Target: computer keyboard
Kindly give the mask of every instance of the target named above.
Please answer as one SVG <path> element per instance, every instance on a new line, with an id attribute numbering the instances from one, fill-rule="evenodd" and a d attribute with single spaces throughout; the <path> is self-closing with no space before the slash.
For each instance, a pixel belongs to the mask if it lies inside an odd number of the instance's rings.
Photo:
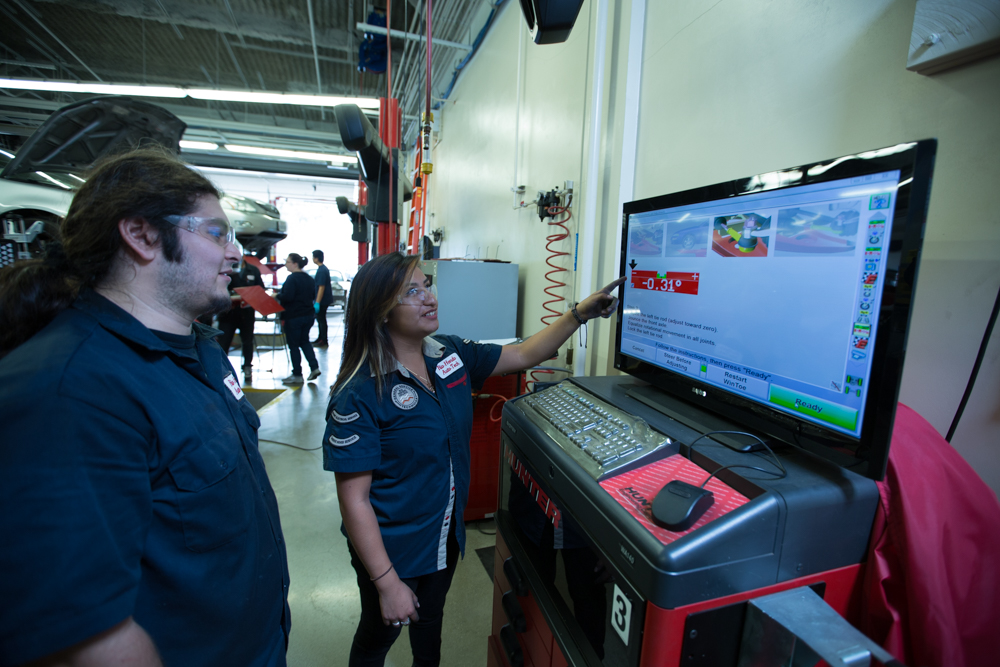
<path id="1" fill-rule="evenodd" d="M 670 438 L 650 428 L 646 422 L 625 412 L 570 383 L 565 381 L 523 399 L 516 404 L 526 416 L 536 424 L 595 479 L 599 481 L 611 476 L 637 468 L 673 452 Z"/>

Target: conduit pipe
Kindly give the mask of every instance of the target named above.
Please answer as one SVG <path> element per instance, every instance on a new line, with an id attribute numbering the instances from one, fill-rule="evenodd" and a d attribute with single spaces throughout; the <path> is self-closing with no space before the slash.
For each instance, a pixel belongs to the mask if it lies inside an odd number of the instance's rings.
<path id="1" fill-rule="evenodd" d="M 616 221 L 622 221 L 624 203 L 634 198 L 635 164 L 636 164 L 640 85 L 642 73 L 642 57 L 644 41 L 644 30 L 646 6 L 646 0 L 632 0 L 627 68 L 620 175 L 619 198 Z M 614 258 L 620 257 L 622 240 L 621 233 L 617 233 Z"/>
<path id="2" fill-rule="evenodd" d="M 318 51 L 315 33 L 315 27 L 312 0 L 307 0 L 308 14 L 310 30 L 312 49 L 317 81 L 317 94 L 322 95 L 322 90 L 320 72 L 320 67 L 318 55 Z"/>
<path id="3" fill-rule="evenodd" d="M 472 46 L 466 44 L 439 39 L 432 39 L 433 45 L 444 46 L 461 50 L 468 51 L 472 51 Z M 360 22 L 356 24 L 357 29 L 371 33 L 384 35 L 388 32 L 386 28 L 365 23 Z M 391 36 L 408 40 L 419 41 L 425 39 L 424 35 L 405 32 L 397 30 L 391 30 Z"/>
<path id="4" fill-rule="evenodd" d="M 520 209 L 520 203 L 517 196 L 518 190 L 519 144 L 519 122 L 521 98 L 522 80 L 522 61 L 524 50 L 524 40 L 525 26 L 519 23 L 519 40 L 517 66 L 516 89 L 516 98 L 514 132 L 514 160 L 513 179 L 511 190 L 514 194 L 514 209 Z"/>
<path id="5" fill-rule="evenodd" d="M 579 297 L 576 301 L 581 301 L 593 292 L 593 277 L 592 266 L 594 258 L 598 184 L 602 128 L 603 84 L 607 44 L 607 28 L 608 0 L 598 0 L 594 58 L 592 74 L 593 81 L 590 119 L 591 125 L 587 174 L 584 218 L 581 231 L 582 237 L 582 248 L 579 258 L 580 273 L 578 277 L 577 288 Z M 587 335 L 574 355 L 574 376 L 583 376 L 586 369 Z"/>

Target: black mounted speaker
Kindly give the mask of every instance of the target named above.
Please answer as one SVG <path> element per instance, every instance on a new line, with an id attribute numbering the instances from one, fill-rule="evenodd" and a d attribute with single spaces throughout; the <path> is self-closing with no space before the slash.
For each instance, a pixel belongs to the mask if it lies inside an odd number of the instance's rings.
<path id="1" fill-rule="evenodd" d="M 537 44 L 548 44 L 566 42 L 582 7 L 583 0 L 519 0 L 521 8 L 533 40 Z"/>
<path id="2" fill-rule="evenodd" d="M 362 177 L 368 189 L 368 203 L 363 214 L 370 222 L 399 222 L 402 210 L 401 203 L 412 199 L 414 185 L 400 168 L 399 149 L 386 146 L 378 136 L 378 132 L 357 105 L 343 104 L 334 107 L 342 142 L 346 149 L 357 153 Z M 391 190 L 392 201 L 388 198 Z"/>

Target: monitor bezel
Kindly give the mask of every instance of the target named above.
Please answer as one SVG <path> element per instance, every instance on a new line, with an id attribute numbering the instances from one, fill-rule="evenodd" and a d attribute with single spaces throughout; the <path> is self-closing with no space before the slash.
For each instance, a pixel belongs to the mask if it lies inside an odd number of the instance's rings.
<path id="1" fill-rule="evenodd" d="M 621 230 L 620 275 L 628 275 L 627 257 L 630 216 L 640 213 L 791 188 L 894 170 L 900 171 L 891 232 L 887 243 L 888 251 L 871 371 L 860 438 L 855 438 L 728 392 L 716 386 L 621 353 L 625 298 L 619 302 L 614 353 L 614 368 L 645 381 L 695 409 L 706 410 L 750 432 L 803 448 L 854 472 L 879 481 L 885 473 L 906 348 L 906 341 L 926 219 L 937 140 L 927 139 L 854 154 L 625 203 Z"/>

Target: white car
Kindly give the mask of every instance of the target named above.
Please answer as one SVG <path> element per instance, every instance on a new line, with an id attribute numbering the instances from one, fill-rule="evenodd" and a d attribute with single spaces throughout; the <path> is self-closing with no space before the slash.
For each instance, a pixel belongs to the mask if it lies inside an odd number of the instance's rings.
<path id="1" fill-rule="evenodd" d="M 0 241 L 0 265 L 22 258 L 40 255 L 47 242 L 58 237 L 58 225 L 68 210 L 75 191 L 85 180 L 85 174 L 100 157 L 133 146 L 157 143 L 177 153 L 186 125 L 169 111 L 150 103 L 126 97 L 108 96 L 77 102 L 58 109 L 29 137 L 11 159 L 9 153 L 3 156 L 8 161 L 0 174 L 0 219 L 3 223 Z"/>
<path id="2" fill-rule="evenodd" d="M 276 207 L 269 203 L 255 200 L 235 194 L 227 194 L 222 197 L 221 203 L 234 229 L 237 238 L 247 252 L 252 252 L 258 256 L 264 256 L 269 248 L 287 236 L 287 223 L 280 218 L 280 213 Z"/>
<path id="3" fill-rule="evenodd" d="M 40 256 L 49 241 L 58 238 L 58 226 L 68 211 L 74 192 L 85 182 L 86 174 L 99 158 L 137 145 L 160 144 L 177 155 L 186 124 L 167 110 L 150 103 L 126 97 L 106 96 L 70 104 L 55 111 L 25 142 L 14 155 L 0 150 L 0 262 L 0 268 L 18 259 Z M 287 236 L 286 225 L 275 206 L 237 195 L 224 195 L 222 205 L 245 251 L 261 256 L 273 245 Z"/>

